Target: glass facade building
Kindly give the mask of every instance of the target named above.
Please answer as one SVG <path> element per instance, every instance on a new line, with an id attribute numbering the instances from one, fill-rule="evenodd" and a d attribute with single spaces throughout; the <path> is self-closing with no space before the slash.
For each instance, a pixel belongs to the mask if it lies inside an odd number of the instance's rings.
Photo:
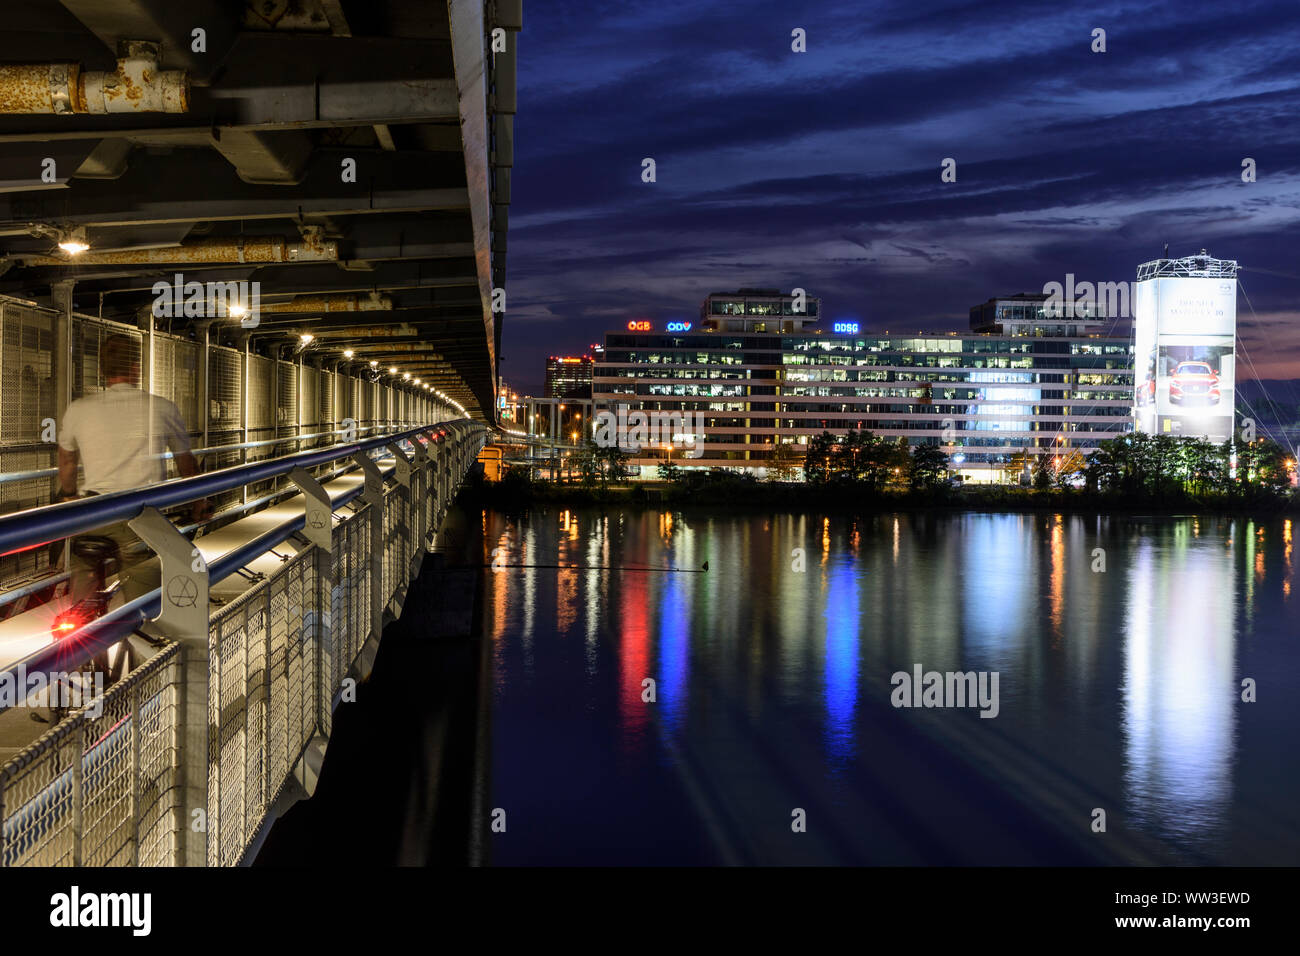
<path id="1" fill-rule="evenodd" d="M 778 297 L 771 313 L 753 313 L 741 294 L 716 294 L 705 300 L 701 327 L 682 332 L 638 329 L 608 333 L 592 382 L 596 407 L 703 415 L 703 455 L 682 465 L 765 468 L 776 458 L 801 460 L 803 445 L 813 435 L 864 428 L 882 436 L 938 445 L 948 451 L 954 469 L 972 480 L 1000 480 L 1005 470 L 1026 456 L 1088 454 L 1104 440 L 1132 430 L 1133 354 L 1129 336 L 1109 337 L 1092 332 L 1095 320 L 1074 321 L 1062 327 L 1062 334 L 1034 335 L 1023 333 L 865 334 L 852 322 L 821 323 L 832 328 L 815 328 L 817 300 L 808 300 L 806 314 L 786 312 L 786 297 Z M 744 301 L 743 312 L 717 311 Z"/>
<path id="2" fill-rule="evenodd" d="M 544 397 L 553 398 L 567 397 L 589 389 L 592 383 L 593 365 L 593 356 L 589 354 L 582 356 L 550 356 L 547 360 L 544 390 Z"/>

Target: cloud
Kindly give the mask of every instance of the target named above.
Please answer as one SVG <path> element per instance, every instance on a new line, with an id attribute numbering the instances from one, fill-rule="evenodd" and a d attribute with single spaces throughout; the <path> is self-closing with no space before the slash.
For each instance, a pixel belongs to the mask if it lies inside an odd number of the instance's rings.
<path id="1" fill-rule="evenodd" d="M 507 376 L 533 391 L 541 387 L 541 357 L 565 345 L 579 351 L 628 317 L 673 318 L 696 314 L 704 294 L 739 285 L 806 289 L 822 297 L 826 316 L 858 316 L 872 329 L 964 328 L 969 306 L 996 294 L 1037 289 L 1068 272 L 1104 281 L 1131 279 L 1139 261 L 1206 248 L 1244 264 L 1243 283 L 1260 314 L 1281 315 L 1296 299 L 1294 236 L 1300 223 L 1300 89 L 1296 81 L 1300 4 L 1244 0 L 1226 17 L 1162 0 L 1060 6 L 1035 2 L 755 2 L 739 17 L 732 7 L 666 1 L 651 6 L 561 2 L 531 9 L 522 40 L 508 271 Z M 1300 325 L 1272 322 L 1259 350 L 1282 377 L 1299 377 Z M 808 32 L 809 53 L 790 53 L 789 32 L 797 24 Z M 938 164 L 947 155 L 958 160 L 958 182 L 941 183 Z M 1091 29 L 1107 30 L 1108 53 L 1090 53 Z M 1241 183 L 1241 159 L 1258 161 L 1258 182 Z M 656 158 L 658 182 L 641 182 L 641 159 Z"/>

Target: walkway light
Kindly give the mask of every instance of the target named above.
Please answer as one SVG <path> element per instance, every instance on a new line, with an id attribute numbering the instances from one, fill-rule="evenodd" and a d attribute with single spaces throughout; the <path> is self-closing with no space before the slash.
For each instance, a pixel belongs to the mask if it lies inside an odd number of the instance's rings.
<path id="1" fill-rule="evenodd" d="M 403 378 L 404 380 L 408 380 L 412 377 L 411 376 L 409 372 L 405 372 L 407 373 L 403 373 Z"/>
<path id="2" fill-rule="evenodd" d="M 239 303 L 230 303 L 227 307 L 227 315 L 232 318 L 241 319 L 245 317 L 249 311 L 247 307 Z"/>
<path id="3" fill-rule="evenodd" d="M 346 349 L 342 353 L 345 359 L 349 359 L 353 358 L 354 354 L 354 350 L 350 349 Z"/>
<path id="4" fill-rule="evenodd" d="M 300 336 L 300 341 L 303 345 L 307 345 L 314 341 L 314 336 L 310 333 L 302 333 Z"/>
<path id="5" fill-rule="evenodd" d="M 378 364 L 377 360 L 370 360 L 368 365 L 372 368 L 377 368 Z"/>
<path id="6" fill-rule="evenodd" d="M 398 371 L 396 367 L 389 367 L 388 371 L 390 375 L 395 375 Z"/>
<path id="7" fill-rule="evenodd" d="M 68 254 L 74 256 L 87 251 L 90 247 L 86 239 L 86 233 L 84 228 L 78 228 L 65 234 L 58 243 L 58 248 Z"/>

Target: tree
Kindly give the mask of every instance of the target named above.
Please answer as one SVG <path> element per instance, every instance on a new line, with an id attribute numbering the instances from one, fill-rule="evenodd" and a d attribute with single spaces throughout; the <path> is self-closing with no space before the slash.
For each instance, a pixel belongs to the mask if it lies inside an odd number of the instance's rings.
<path id="1" fill-rule="evenodd" d="M 1039 455 L 1034 467 L 1033 476 L 1033 486 L 1035 490 L 1042 491 L 1050 490 L 1052 483 L 1052 473 L 1049 465 L 1050 455 Z"/>
<path id="2" fill-rule="evenodd" d="M 768 468 L 767 480 L 777 482 L 786 482 L 794 480 L 796 465 L 799 459 L 798 446 L 793 443 L 785 442 L 776 442 Z"/>
<path id="3" fill-rule="evenodd" d="M 1065 490 L 1073 485 L 1071 480 L 1074 476 L 1083 474 L 1086 468 L 1087 462 L 1081 451 L 1074 449 L 1058 457 L 1054 462 L 1054 484 L 1057 489 Z"/>
<path id="4" fill-rule="evenodd" d="M 629 476 L 629 470 L 627 465 L 628 455 L 616 443 L 599 449 L 598 454 L 601 487 L 603 491 L 608 482 L 621 483 L 625 482 Z"/>
<path id="5" fill-rule="evenodd" d="M 828 480 L 835 469 L 836 449 L 837 439 L 825 430 L 821 435 L 813 437 L 809 443 L 804 465 L 805 480 L 811 484 L 823 484 Z"/>
<path id="6" fill-rule="evenodd" d="M 938 485 L 947 472 L 949 465 L 948 455 L 937 445 L 923 444 L 918 446 L 912 451 L 908 464 L 908 479 L 910 487 L 914 490 L 921 489 L 932 489 Z"/>
<path id="7" fill-rule="evenodd" d="M 683 470 L 681 466 L 675 463 L 668 457 L 659 467 L 659 475 L 666 481 L 677 483 L 681 478 Z"/>

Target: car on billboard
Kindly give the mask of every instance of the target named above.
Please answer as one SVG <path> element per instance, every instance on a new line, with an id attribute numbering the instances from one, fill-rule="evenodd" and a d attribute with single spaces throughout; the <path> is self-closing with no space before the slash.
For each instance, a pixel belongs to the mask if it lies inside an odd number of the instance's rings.
<path id="1" fill-rule="evenodd" d="M 1154 404 L 1156 396 L 1156 376 L 1157 354 L 1156 349 L 1152 349 L 1149 355 L 1145 379 L 1137 386 L 1136 397 L 1136 403 L 1138 407 Z"/>
<path id="2" fill-rule="evenodd" d="M 1177 365 L 1170 379 L 1169 398 L 1171 403 L 1177 405 L 1200 404 L 1218 405 L 1221 396 L 1218 373 L 1207 363 L 1202 361 L 1185 361 Z"/>

